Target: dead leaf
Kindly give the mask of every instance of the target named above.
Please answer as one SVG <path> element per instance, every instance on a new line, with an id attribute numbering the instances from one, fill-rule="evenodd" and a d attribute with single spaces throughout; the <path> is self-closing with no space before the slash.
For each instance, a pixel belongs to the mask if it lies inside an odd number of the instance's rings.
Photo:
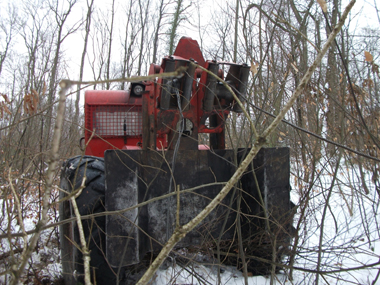
<path id="1" fill-rule="evenodd" d="M 268 90 L 268 92 L 272 92 L 274 86 L 274 82 L 271 82 L 270 87 Z"/>
<path id="2" fill-rule="evenodd" d="M 24 97 L 24 102 L 23 106 L 24 110 L 24 113 L 29 114 L 31 115 L 35 113 L 37 109 L 39 101 L 39 95 L 37 91 L 33 89 L 31 89 L 31 93 L 26 93 Z"/>
<path id="3" fill-rule="evenodd" d="M 286 134 L 282 132 L 280 132 L 281 137 L 282 136 L 286 136 Z"/>
<path id="4" fill-rule="evenodd" d="M 373 62 L 373 56 L 367 51 L 364 52 L 365 57 L 365 61 L 369 62 Z"/>
<path id="5" fill-rule="evenodd" d="M 5 101 L 5 102 L 9 104 L 10 102 L 6 94 L 1 94 Z"/>
<path id="6" fill-rule="evenodd" d="M 251 62 L 251 66 L 250 70 L 251 70 L 253 76 L 254 76 L 258 73 L 258 69 L 259 63 L 257 63 L 252 60 Z"/>
<path id="7" fill-rule="evenodd" d="M 23 107 L 25 115 L 26 114 L 32 114 L 33 112 L 33 96 L 34 95 L 26 93 L 28 94 L 25 94 L 24 98 L 24 102 Z"/>
<path id="8" fill-rule="evenodd" d="M 43 90 L 41 95 L 45 95 L 47 88 L 45 81 L 44 84 Z"/>
<path id="9" fill-rule="evenodd" d="M 36 109 L 38 105 L 39 101 L 39 95 L 36 90 L 32 89 L 31 92 L 32 90 L 33 98 L 33 109 Z"/>
<path id="10" fill-rule="evenodd" d="M 317 0 L 318 3 L 321 7 L 324 13 L 325 12 L 326 14 L 327 10 L 327 5 L 325 0 Z"/>
<path id="11" fill-rule="evenodd" d="M 38 97 L 38 94 L 36 90 L 35 89 L 31 89 L 31 93 L 36 97 Z"/>
<path id="12" fill-rule="evenodd" d="M 4 103 L 3 106 L 3 110 L 10 115 L 12 115 L 12 114 L 8 108 Z"/>
<path id="13" fill-rule="evenodd" d="M 23 110 L 24 108 L 24 113 L 28 113 L 28 108 L 29 98 L 29 94 L 25 94 L 24 99 Z"/>
<path id="14" fill-rule="evenodd" d="M 363 80 L 362 86 L 365 87 L 370 87 L 370 88 L 374 87 L 374 83 L 372 79 L 368 78 L 368 79 Z"/>

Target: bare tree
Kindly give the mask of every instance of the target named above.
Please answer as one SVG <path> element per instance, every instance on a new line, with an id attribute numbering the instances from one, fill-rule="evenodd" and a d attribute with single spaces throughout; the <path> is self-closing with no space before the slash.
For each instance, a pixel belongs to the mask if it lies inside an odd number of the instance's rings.
<path id="1" fill-rule="evenodd" d="M 110 73 L 111 59 L 112 49 L 113 31 L 114 27 L 115 9 L 115 0 L 112 0 L 111 15 L 111 21 L 109 26 L 107 25 L 106 25 L 108 33 L 108 51 L 107 55 L 106 72 L 105 70 L 106 74 L 105 79 L 108 80 L 110 79 Z M 110 88 L 110 83 L 106 83 L 106 90 L 109 90 Z"/>
<path id="2" fill-rule="evenodd" d="M 144 54 L 143 49 L 144 51 L 144 40 L 146 36 L 146 32 L 148 28 L 147 25 L 149 9 L 148 9 L 150 5 L 150 0 L 146 0 L 148 1 L 143 3 L 141 0 L 138 0 L 139 9 L 140 13 L 140 45 L 139 43 L 140 53 L 138 58 L 137 75 L 141 75 L 142 66 Z"/>
<path id="3" fill-rule="evenodd" d="M 123 42 L 122 46 L 123 50 L 123 61 L 121 65 L 121 77 L 126 78 L 124 77 L 129 77 L 133 74 L 131 74 L 133 66 L 133 51 L 135 44 L 136 46 L 136 41 L 139 30 L 137 23 L 137 16 L 135 12 L 135 1 L 131 0 L 128 6 L 125 7 L 125 11 L 127 15 L 125 25 L 125 33 Z M 124 90 L 125 88 L 125 84 L 124 80 L 121 84 L 121 89 Z"/>
<path id="4" fill-rule="evenodd" d="M 178 38 L 178 29 L 181 22 L 186 19 L 184 15 L 184 13 L 191 5 L 191 3 L 186 6 L 184 0 L 176 0 L 175 3 L 175 8 L 173 14 L 172 19 L 170 23 L 170 27 L 168 31 L 169 38 L 168 47 L 168 52 L 170 55 L 174 53 L 174 50 L 175 42 Z"/>
<path id="5" fill-rule="evenodd" d="M 152 62 L 156 64 L 158 48 L 159 41 L 160 31 L 162 28 L 163 24 L 162 22 L 168 15 L 166 11 L 167 7 L 167 6 L 172 3 L 170 1 L 166 2 L 165 0 L 160 0 L 159 2 L 157 11 L 158 15 L 155 15 L 156 20 L 157 22 L 155 26 L 154 36 L 153 43 L 153 49 Z"/>
<path id="6" fill-rule="evenodd" d="M 82 81 L 83 79 L 83 75 L 85 63 L 85 58 L 86 58 L 89 35 L 91 27 L 91 23 L 92 17 L 94 0 L 86 1 L 87 5 L 87 11 L 85 23 L 85 27 L 84 44 L 81 59 L 79 76 L 79 80 Z M 78 129 L 77 124 L 78 126 L 79 120 L 79 113 L 80 91 L 80 87 L 78 84 L 75 103 L 75 114 L 73 119 L 73 123 L 72 127 L 75 129 Z M 74 137 L 74 135 L 71 136 Z"/>
<path id="7" fill-rule="evenodd" d="M 17 33 L 18 25 L 17 9 L 15 5 L 14 4 L 8 6 L 8 12 L 6 15 L 6 17 L 1 19 L 0 24 L 1 37 L 0 38 L 1 44 L 0 49 L 1 47 L 0 54 L 0 76 L 2 71 L 4 62 L 10 50 L 11 46 L 14 36 L 15 33 Z"/>
<path id="8" fill-rule="evenodd" d="M 83 19 L 75 19 L 75 10 L 81 2 L 60 0 L 47 3 L 29 1 L 17 8 L 11 4 L 0 21 L 0 135 L 1 241 L 0 267 L 7 284 L 13 271 L 22 282 L 43 282 L 32 257 L 24 267 L 28 273 L 22 274 L 21 266 L 12 271 L 12 267 L 24 263 L 24 245 L 30 245 L 31 235 L 41 230 L 25 227 L 22 221 L 28 219 L 32 209 L 39 227 L 46 223 L 46 210 L 49 204 L 42 204 L 45 194 L 52 190 L 49 203 L 54 204 L 58 191 L 45 183 L 56 175 L 46 174 L 46 152 L 50 147 L 52 127 L 56 111 L 56 93 L 59 79 L 72 70 L 73 64 L 79 66 L 79 80 L 83 79 L 85 70 L 89 66 L 95 80 L 107 80 L 96 84 L 94 88 L 112 89 L 117 84 L 118 88 L 126 89 L 125 82 L 121 80 L 114 83 L 108 80 L 120 75 L 124 78 L 144 73 L 151 61 L 156 62 L 162 54 L 172 53 L 189 11 L 184 8 L 190 2 L 163 0 L 151 1 L 131 0 L 122 4 L 115 0 L 108 1 L 112 7 L 108 14 L 94 9 L 96 2 L 89 0 L 84 5 L 87 13 Z M 295 232 L 292 247 L 283 251 L 288 261 L 281 265 L 275 257 L 280 251 L 273 245 L 276 241 L 276 226 L 268 226 L 267 234 L 272 242 L 267 262 L 272 267 L 271 282 L 276 278 L 275 271 L 281 267 L 294 284 L 350 282 L 356 284 L 376 284 L 379 279 L 377 244 L 379 240 L 378 206 L 380 191 L 379 149 L 378 145 L 380 105 L 379 82 L 379 30 L 377 26 L 353 29 L 354 17 L 345 26 L 309 81 L 303 88 L 276 131 L 267 136 L 267 146 L 290 146 L 292 174 L 291 179 L 293 200 L 296 204 Z M 331 32 L 330 28 L 342 18 L 342 1 L 282 0 L 252 2 L 247 0 L 231 0 L 216 7 L 206 26 L 201 20 L 197 23 L 203 38 L 202 49 L 209 57 L 227 61 L 248 62 L 251 66 L 252 76 L 244 103 L 249 116 L 232 116 L 226 122 L 232 121 L 227 130 L 227 145 L 233 147 L 251 147 L 257 138 L 251 127 L 251 121 L 255 126 L 257 133 L 262 134 L 282 111 Z M 75 100 L 67 99 L 59 152 L 61 159 L 79 151 L 72 146 L 73 131 L 80 125 L 79 89 L 75 82 Z M 66 53 L 71 47 L 62 47 L 71 34 L 79 35 L 79 26 L 85 23 L 78 63 L 72 63 Z M 236 258 L 238 266 L 244 266 L 245 260 L 253 258 L 240 247 L 238 252 L 227 252 L 226 257 Z M 36 235 L 30 248 L 38 251 L 47 243 Z M 51 223 L 51 240 L 57 242 L 57 228 Z M 236 239 L 239 246 L 244 245 L 239 239 L 239 219 L 236 223 Z M 54 222 L 56 207 L 52 206 L 47 211 Z M 366 281 L 358 274 L 360 270 L 366 270 Z M 378 4 L 374 0 L 371 7 L 378 12 Z M 222 261 L 223 257 L 218 249 L 216 253 Z M 119 20 L 123 27 L 117 29 Z M 121 60 L 115 60 L 118 53 Z"/>
<path id="9" fill-rule="evenodd" d="M 82 21 L 79 21 L 73 25 L 66 31 L 64 30 L 65 24 L 73 8 L 77 1 L 75 0 L 68 0 L 64 2 L 60 2 L 60 0 L 54 0 L 51 2 L 49 2 L 49 6 L 50 10 L 54 15 L 56 23 L 56 41 L 52 67 L 49 81 L 47 93 L 48 97 L 47 104 L 50 105 L 52 104 L 55 98 L 56 89 L 58 84 L 58 77 L 57 79 L 59 65 L 61 56 L 61 49 L 63 41 L 71 34 L 75 32 L 79 29 L 82 24 Z M 45 126 L 45 133 L 44 137 L 49 139 L 50 135 L 52 118 L 52 109 L 48 109 L 47 116 Z M 67 8 L 62 11 L 61 5 L 65 6 L 67 3 Z"/>

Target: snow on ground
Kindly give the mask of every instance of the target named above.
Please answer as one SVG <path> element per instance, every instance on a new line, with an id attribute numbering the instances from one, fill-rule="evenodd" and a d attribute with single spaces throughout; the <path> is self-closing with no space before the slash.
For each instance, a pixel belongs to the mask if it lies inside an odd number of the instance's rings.
<path id="1" fill-rule="evenodd" d="M 320 271 L 332 272 L 319 276 L 319 284 L 380 284 L 376 277 L 379 273 L 380 265 L 368 268 L 346 271 L 341 269 L 354 268 L 359 268 L 363 266 L 380 262 L 380 229 L 378 215 L 379 199 L 375 188 L 368 175 L 366 175 L 366 183 L 369 188 L 369 194 L 364 194 L 363 185 L 359 171 L 356 167 L 344 170 L 340 170 L 332 187 L 334 163 L 330 165 L 326 163 L 325 168 L 312 187 L 309 205 L 299 233 L 300 237 L 298 252 L 294 266 L 303 269 L 308 269 L 312 271 L 317 269 L 319 250 L 321 257 Z M 165 270 L 159 270 L 153 284 L 157 285 L 170 284 L 218 284 L 217 267 L 199 265 L 185 268 L 175 265 Z M 292 282 L 285 273 L 276 275 L 274 284 L 315 284 L 316 274 L 300 270 L 294 270 Z M 224 272 L 220 274 L 220 284 L 245 284 L 243 273 L 232 267 L 223 267 Z M 262 285 L 271 283 L 269 276 L 249 276 L 248 284 Z M 296 191 L 292 191 L 292 200 L 297 202 L 300 198 Z M 295 227 L 300 217 L 300 210 L 294 220 Z M 319 248 L 322 224 L 323 219 L 323 237 Z M 306 189 L 310 185 L 301 185 Z M 296 185 L 294 179 L 291 184 Z M 196 274 L 190 274 L 195 270 Z"/>
<path id="2" fill-rule="evenodd" d="M 298 245 L 298 252 L 294 266 L 301 268 L 313 270 L 317 269 L 319 250 L 321 257 L 320 271 L 328 271 L 356 267 L 378 262 L 380 258 L 380 245 L 379 238 L 380 226 L 378 222 L 378 195 L 367 174 L 366 177 L 370 193 L 363 195 L 363 186 L 359 172 L 355 167 L 339 172 L 333 188 L 331 188 L 334 165 L 326 163 L 321 171 L 321 175 L 316 179 L 311 191 L 308 211 L 301 222 L 300 239 Z M 29 274 L 35 274 L 36 278 L 45 279 L 47 283 L 59 280 L 61 273 L 61 269 L 58 244 L 58 229 L 44 231 L 38 244 L 38 249 L 33 255 L 27 268 Z M 168 284 L 218 284 L 217 267 L 201 264 L 194 264 L 184 268 L 175 263 L 165 269 L 159 269 L 152 283 L 157 285 Z M 320 284 L 371 284 L 378 274 L 380 265 L 367 269 L 329 273 L 320 277 Z M 316 274 L 295 269 L 292 282 L 285 273 L 277 274 L 274 284 L 311 284 L 315 282 Z M 220 277 L 220 284 L 245 284 L 243 274 L 234 267 L 222 266 Z M 35 199 L 30 198 L 25 205 L 29 212 L 24 215 L 25 230 L 33 229 L 38 219 L 37 215 L 39 206 Z M 270 284 L 270 276 L 248 276 L 248 284 L 263 285 Z M 0 243 L 1 253 L 8 252 L 10 248 L 8 239 L 2 239 Z M 12 232 L 19 232 L 21 228 L 14 217 L 9 226 Z M 6 269 L 11 257 L 0 260 L 0 271 Z M 309 186 L 292 179 L 293 190 L 300 186 L 307 190 Z M 8 225 L 7 215 L 3 214 L 0 221 L 2 229 L 6 229 Z M 57 212 L 53 211 L 49 212 L 50 222 L 57 222 Z M 9 275 L 1 275 L 0 283 L 6 284 L 9 279 Z M 292 190 L 292 199 L 296 202 L 299 198 L 299 192 Z M 322 220 L 324 220 L 322 245 L 319 249 Z M 33 277 L 24 278 L 25 284 L 35 284 Z M 12 239 L 21 249 L 23 244 L 22 239 Z M 299 210 L 295 220 L 295 226 L 301 217 Z M 5 210 L 2 200 L 0 211 Z M 13 204 L 11 213 L 16 217 Z"/>
<path id="3" fill-rule="evenodd" d="M 38 284 L 42 280 L 46 281 L 46 284 L 54 280 L 58 280 L 61 275 L 61 268 L 59 251 L 58 228 L 52 228 L 42 232 L 37 244 L 37 249 L 33 252 L 26 268 L 25 274 L 21 280 L 26 284 Z M 29 189 L 22 195 L 23 223 L 25 231 L 34 230 L 39 218 L 40 206 L 37 192 L 33 189 Z M 0 260 L 0 273 L 9 270 L 10 264 L 14 262 L 18 265 L 20 254 L 24 247 L 24 242 L 22 238 L 4 238 L 0 240 L 0 255 L 6 256 Z M 13 198 L 9 196 L 7 201 L 0 200 L 0 213 L 2 213 L 0 221 L 0 227 L 3 234 L 6 230 L 14 233 L 21 233 L 21 227 L 18 221 L 17 207 Z M 48 213 L 49 223 L 53 223 L 58 221 L 58 213 L 57 208 L 52 208 Z M 0 274 L 0 284 L 7 284 L 10 279 L 10 274 Z M 51 196 L 51 203 L 58 198 L 58 190 L 54 189 Z M 14 257 L 12 257 L 11 249 L 15 252 Z M 32 236 L 29 234 L 28 242 Z"/>
<path id="4" fill-rule="evenodd" d="M 177 265 L 164 270 L 158 270 L 156 276 L 152 285 L 175 284 L 182 285 L 189 284 L 193 285 L 214 284 L 218 284 L 218 279 L 216 265 L 214 268 L 201 265 L 197 265 L 196 267 L 189 267 L 185 269 Z M 245 284 L 243 274 L 235 268 L 230 266 L 223 266 L 222 272 L 220 275 L 220 284 L 231 285 Z M 270 278 L 262 276 L 250 276 L 248 279 L 248 284 L 253 285 L 263 285 L 270 284 Z M 283 284 L 287 281 L 287 277 L 282 274 L 277 274 L 275 284 Z M 196 275 L 191 273 L 196 272 Z"/>
<path id="5" fill-rule="evenodd" d="M 359 268 L 371 264 L 378 263 L 380 259 L 380 249 L 378 216 L 379 198 L 375 186 L 370 179 L 369 172 L 365 176 L 365 182 L 369 189 L 369 194 L 365 194 L 363 182 L 360 171 L 356 167 L 347 167 L 348 163 L 342 160 L 335 182 L 333 178 L 336 164 L 326 162 L 320 176 L 316 179 L 312 189 L 309 209 L 311 210 L 305 218 L 304 223 L 307 227 L 303 228 L 300 232 L 299 252 L 297 256 L 297 261 L 293 266 L 316 270 L 319 251 L 321 256 L 320 270 L 325 271 L 341 270 L 340 272 L 329 273 L 320 278 L 321 284 L 380 284 L 380 279 L 373 283 L 380 269 L 380 265 L 351 271 L 342 270 L 348 268 Z M 297 271 L 298 284 L 310 284 L 315 282 L 316 274 Z M 319 248 L 322 225 L 323 219 L 323 237 Z M 304 185 L 305 189 L 310 185 Z M 295 223 L 299 217 L 299 211 Z"/>

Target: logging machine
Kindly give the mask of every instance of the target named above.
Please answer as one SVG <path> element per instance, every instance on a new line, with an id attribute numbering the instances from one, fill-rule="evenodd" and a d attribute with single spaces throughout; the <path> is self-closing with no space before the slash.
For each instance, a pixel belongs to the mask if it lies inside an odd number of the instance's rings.
<path id="1" fill-rule="evenodd" d="M 168 240 L 176 227 L 178 210 L 180 225 L 186 224 L 208 205 L 232 176 L 250 149 L 227 150 L 225 141 L 226 121 L 231 112 L 241 113 L 242 109 L 236 99 L 245 102 L 250 66 L 243 64 L 205 60 L 197 42 L 184 36 L 179 42 L 174 54 L 163 58 L 160 65 L 151 64 L 149 72 L 150 80 L 131 83 L 128 91 L 93 90 L 85 92 L 85 155 L 71 158 L 64 163 L 61 178 L 61 188 L 71 192 L 82 189 L 76 200 L 82 219 L 83 227 L 90 253 L 91 276 L 96 278 L 97 284 L 110 284 L 116 281 L 116 273 L 125 272 L 120 278 L 127 284 L 134 284 L 154 256 Z M 290 244 L 293 215 L 289 191 L 289 148 L 262 148 L 240 180 L 219 205 L 195 228 L 184 237 L 176 246 L 194 253 L 201 252 L 216 261 L 218 249 L 221 262 L 240 267 L 239 248 L 244 248 L 249 272 L 256 274 L 267 274 L 272 268 L 273 255 L 277 263 L 281 263 L 281 257 Z M 77 224 L 72 222 L 60 226 L 62 268 L 66 284 L 74 284 L 83 280 L 83 257 Z M 64 220 L 75 216 L 71 204 L 67 201 L 60 204 L 60 219 Z M 200 143 L 200 134 L 208 134 L 208 144 Z M 171 77 L 160 75 L 171 72 Z M 84 217 L 91 214 L 96 214 L 91 218 Z M 86 184 L 81 188 L 83 177 Z"/>

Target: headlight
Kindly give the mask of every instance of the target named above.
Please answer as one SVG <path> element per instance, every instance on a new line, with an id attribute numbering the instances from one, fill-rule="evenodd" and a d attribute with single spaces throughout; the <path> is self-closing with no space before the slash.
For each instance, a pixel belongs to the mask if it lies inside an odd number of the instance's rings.
<path id="1" fill-rule="evenodd" d="M 144 91 L 144 87 L 141 85 L 136 85 L 132 88 L 134 89 L 132 90 L 134 95 L 139 96 L 141 96 L 142 95 Z"/>

